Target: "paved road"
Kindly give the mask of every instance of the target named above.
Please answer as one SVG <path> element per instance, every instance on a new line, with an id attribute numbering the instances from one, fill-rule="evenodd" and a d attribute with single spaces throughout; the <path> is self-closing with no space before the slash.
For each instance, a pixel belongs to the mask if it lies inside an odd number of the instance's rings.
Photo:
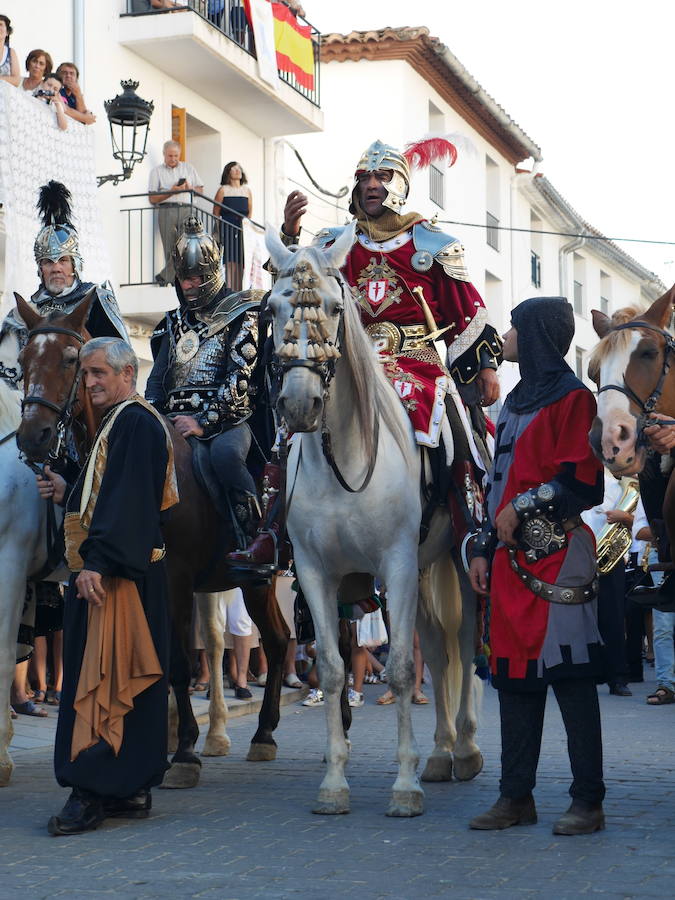
<path id="1" fill-rule="evenodd" d="M 244 760 L 255 719 L 249 716 L 231 721 L 232 753 L 227 759 L 205 759 L 200 787 L 190 792 L 155 791 L 153 817 L 141 822 L 108 821 L 95 833 L 67 838 L 48 838 L 45 828 L 48 816 L 61 807 L 66 794 L 54 784 L 48 748 L 17 750 L 13 784 L 0 792 L 0 898 L 52 898 L 208 898 L 219 900 L 295 898 L 450 898 L 456 900 L 543 898 L 560 900 L 599 895 L 605 898 L 670 898 L 675 892 L 673 759 L 675 708 L 649 709 L 643 700 L 653 682 L 635 686 L 633 698 L 611 697 L 601 688 L 606 754 L 608 830 L 590 837 L 553 837 L 550 825 L 567 805 L 568 770 L 562 725 L 554 700 L 550 698 L 536 798 L 540 822 L 535 826 L 488 834 L 467 830 L 468 819 L 494 802 L 497 791 L 499 749 L 495 691 L 487 689 L 479 734 L 486 761 L 484 772 L 473 782 L 426 786 L 426 815 L 412 820 L 394 820 L 384 817 L 394 773 L 395 706 L 377 707 L 373 702 L 383 688 L 366 686 L 367 706 L 355 711 L 349 772 L 353 810 L 350 816 L 321 818 L 309 813 L 323 772 L 324 711 L 287 705 L 278 730 L 280 753 L 275 763 L 251 764 Z M 433 707 L 414 707 L 415 730 L 423 753 L 431 747 Z"/>

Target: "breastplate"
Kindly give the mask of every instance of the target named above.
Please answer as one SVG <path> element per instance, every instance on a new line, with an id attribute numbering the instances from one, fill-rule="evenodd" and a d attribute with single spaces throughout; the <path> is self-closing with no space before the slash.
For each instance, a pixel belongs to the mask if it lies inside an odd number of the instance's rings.
<path id="1" fill-rule="evenodd" d="M 228 329 L 226 328 L 213 335 L 208 334 L 209 326 L 205 323 L 186 320 L 178 315 L 171 325 L 169 337 L 169 371 L 166 387 L 171 390 L 187 386 L 212 385 L 223 381 L 230 354 L 228 339 Z"/>

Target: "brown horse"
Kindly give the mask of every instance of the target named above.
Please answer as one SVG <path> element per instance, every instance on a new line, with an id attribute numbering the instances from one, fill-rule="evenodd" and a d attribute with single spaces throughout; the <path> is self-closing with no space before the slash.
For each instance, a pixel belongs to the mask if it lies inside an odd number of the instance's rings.
<path id="1" fill-rule="evenodd" d="M 248 758 L 255 761 L 274 759 L 277 751 L 273 733 L 278 723 L 282 674 L 289 633 L 276 601 L 273 586 L 268 582 L 240 584 L 224 565 L 225 554 L 235 548 L 233 534 L 193 475 L 191 446 L 167 421 L 173 442 L 180 501 L 167 518 L 164 530 L 172 631 L 170 682 L 175 694 L 178 716 L 177 748 L 164 786 L 189 787 L 198 783 L 200 760 L 193 750 L 199 734 L 188 693 L 190 679 L 189 642 L 194 593 L 207 594 L 241 587 L 247 608 L 260 633 L 270 667 L 257 731 L 251 742 Z M 43 318 L 19 296 L 15 294 L 18 310 L 29 330 L 29 339 L 20 356 L 24 377 L 25 398 L 22 419 L 17 436 L 19 447 L 30 463 L 49 462 L 49 455 L 72 412 L 81 419 L 84 392 L 79 384 L 79 350 L 88 336 L 84 327 L 92 298 L 85 299 L 69 316 L 53 312 Z M 224 726 L 226 715 L 222 683 L 222 645 L 213 647 L 215 628 L 207 628 L 211 665 L 211 727 L 204 750 L 204 755 L 225 755 L 230 747 Z M 214 719 L 221 730 L 214 729 Z"/>
<path id="2" fill-rule="evenodd" d="M 598 386 L 598 410 L 589 435 L 591 445 L 596 455 L 615 476 L 640 473 L 646 463 L 648 440 L 643 430 L 653 422 L 652 413 L 660 413 L 672 419 L 675 415 L 675 340 L 669 330 L 675 299 L 675 285 L 669 291 L 656 301 L 643 314 L 632 308 L 616 312 L 611 320 L 601 312 L 593 310 L 593 325 L 601 340 L 593 352 L 589 362 L 589 374 Z M 675 549 L 675 480 L 670 476 L 663 503 L 663 517 L 671 546 Z"/>

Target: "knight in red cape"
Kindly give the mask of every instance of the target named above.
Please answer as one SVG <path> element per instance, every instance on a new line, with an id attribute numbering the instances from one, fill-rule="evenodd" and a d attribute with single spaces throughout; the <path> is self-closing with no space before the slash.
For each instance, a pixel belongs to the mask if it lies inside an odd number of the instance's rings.
<path id="1" fill-rule="evenodd" d="M 436 488 L 441 502 L 448 498 L 457 545 L 462 551 L 482 515 L 481 481 L 490 464 L 486 424 L 481 406 L 489 406 L 499 398 L 499 383 L 496 372 L 501 360 L 501 338 L 490 324 L 483 300 L 468 278 L 462 244 L 416 212 L 400 214 L 410 188 L 410 161 L 421 167 L 444 156 L 451 165 L 458 155 L 455 146 L 441 137 L 410 145 L 404 153 L 377 140 L 362 155 L 356 168 L 350 208 L 357 221 L 356 239 L 342 270 L 360 307 L 362 322 L 380 355 L 385 372 L 409 414 L 418 444 L 437 449 L 445 423 L 449 421 L 454 449 L 453 486 L 445 474 Z M 297 244 L 308 197 L 296 190 L 287 199 L 281 236 L 286 245 Z M 272 539 L 271 528 L 263 529 L 247 549 L 227 558 L 242 565 L 255 563 Z M 323 248 L 333 243 L 346 226 L 322 229 L 317 235 L 313 245 Z M 442 338 L 447 347 L 447 359 L 441 360 L 428 334 Z"/>
<path id="2" fill-rule="evenodd" d="M 494 463 L 487 494 L 488 518 L 473 546 L 470 574 L 474 590 L 490 596 L 490 637 L 492 681 L 499 692 L 502 745 L 502 769 L 499 800 L 490 810 L 471 821 L 471 828 L 489 830 L 537 822 L 533 796 L 548 686 L 552 685 L 564 722 L 573 777 L 570 809 L 554 824 L 554 834 L 585 834 L 604 828 L 601 727 L 596 682 L 604 680 L 601 641 L 597 623 L 597 595 L 596 554 L 593 533 L 581 522 L 580 513 L 601 502 L 603 495 L 603 472 L 589 445 L 588 434 L 597 409 L 593 395 L 576 377 L 564 359 L 574 334 L 573 307 L 561 296 L 525 300 L 512 310 L 512 327 L 504 336 L 504 359 L 519 363 L 521 379 L 507 397 L 497 424 Z"/>

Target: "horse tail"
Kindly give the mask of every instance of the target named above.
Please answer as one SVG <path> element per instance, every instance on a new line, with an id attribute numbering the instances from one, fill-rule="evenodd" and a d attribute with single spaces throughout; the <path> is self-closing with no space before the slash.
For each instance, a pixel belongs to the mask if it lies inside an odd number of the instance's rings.
<path id="1" fill-rule="evenodd" d="M 462 598 L 459 581 L 454 563 L 449 553 L 443 553 L 430 567 L 431 590 L 430 592 L 431 614 L 438 622 L 445 636 L 445 644 L 448 657 L 448 689 L 450 700 L 450 708 L 452 719 L 456 717 L 459 707 L 462 682 L 462 663 L 460 649 L 459 632 L 462 620 Z"/>

